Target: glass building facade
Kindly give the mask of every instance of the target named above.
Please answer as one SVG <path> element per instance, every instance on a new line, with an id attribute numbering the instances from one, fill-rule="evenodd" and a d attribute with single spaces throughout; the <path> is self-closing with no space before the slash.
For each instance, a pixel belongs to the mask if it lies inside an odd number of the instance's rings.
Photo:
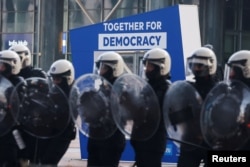
<path id="1" fill-rule="evenodd" d="M 158 0 L 0 0 L 0 15 L 1 19 L 0 28 L 0 46 L 2 50 L 8 48 L 13 44 L 23 42 L 28 44 L 33 56 L 33 65 L 47 70 L 54 60 L 62 58 L 71 59 L 71 54 L 69 36 L 69 30 L 74 28 L 81 27 L 113 19 L 141 13 L 178 4 L 190 4 L 197 5 L 199 10 L 201 41 L 202 45 L 209 43 L 213 45 L 219 63 L 223 65 L 231 54 L 236 51 L 244 49 L 250 49 L 250 0 Z M 132 52 L 123 54 L 126 62 L 139 61 L 132 55 L 141 55 L 144 53 L 136 53 Z M 130 66 L 134 71 L 138 68 L 132 65 Z"/>

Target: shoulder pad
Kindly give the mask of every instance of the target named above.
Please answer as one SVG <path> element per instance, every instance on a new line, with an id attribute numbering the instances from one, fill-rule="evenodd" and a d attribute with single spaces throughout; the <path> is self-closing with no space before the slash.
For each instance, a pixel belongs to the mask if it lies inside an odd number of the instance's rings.
<path id="1" fill-rule="evenodd" d="M 21 82 L 24 82 L 24 78 L 20 76 L 15 75 L 14 74 L 10 80 L 14 86 L 15 85 L 16 85 Z"/>
<path id="2" fill-rule="evenodd" d="M 35 77 L 47 78 L 47 76 L 46 72 L 39 68 L 34 68 L 32 71 L 32 76 Z"/>

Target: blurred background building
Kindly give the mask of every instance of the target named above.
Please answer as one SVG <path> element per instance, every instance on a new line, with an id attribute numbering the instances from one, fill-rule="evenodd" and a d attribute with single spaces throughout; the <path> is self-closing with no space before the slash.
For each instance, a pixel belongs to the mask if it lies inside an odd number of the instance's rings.
<path id="1" fill-rule="evenodd" d="M 47 70 L 54 60 L 62 58 L 71 59 L 71 53 L 69 37 L 69 30 L 75 28 L 89 25 L 117 18 L 120 18 L 149 11 L 179 4 L 193 4 L 198 6 L 199 12 L 201 39 L 202 45 L 208 44 L 212 44 L 215 52 L 217 54 L 218 62 L 223 65 L 231 54 L 236 51 L 244 49 L 250 49 L 250 0 L 0 0 L 0 16 L 1 20 L 0 25 L 0 46 L 2 50 L 7 48 L 16 43 L 26 43 L 32 51 L 33 57 L 33 65 Z"/>

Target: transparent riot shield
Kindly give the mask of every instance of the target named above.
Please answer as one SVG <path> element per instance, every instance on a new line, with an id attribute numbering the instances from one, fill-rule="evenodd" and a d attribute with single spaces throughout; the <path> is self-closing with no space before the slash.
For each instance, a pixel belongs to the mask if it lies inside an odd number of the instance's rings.
<path id="1" fill-rule="evenodd" d="M 46 79 L 42 78 L 35 77 L 33 78 L 29 78 L 20 83 L 16 87 L 16 91 L 18 95 L 20 101 L 19 108 L 19 112 L 17 116 L 17 120 L 21 128 L 31 135 L 40 138 L 51 138 L 61 134 L 65 129 L 68 125 L 71 117 L 70 116 L 69 108 L 68 99 L 62 90 L 57 86 L 53 84 Z"/>
<path id="2" fill-rule="evenodd" d="M 191 84 L 186 81 L 175 81 L 170 87 L 166 93 L 164 98 L 163 109 L 163 114 L 164 118 L 165 126 L 167 130 L 169 138 L 173 140 L 175 144 L 179 147 L 181 143 L 184 143 L 185 148 L 188 149 L 194 148 L 188 146 L 190 145 L 199 147 L 203 140 L 201 131 L 200 126 L 200 114 L 201 110 L 202 100 L 199 94 L 196 90 Z"/>
<path id="3" fill-rule="evenodd" d="M 205 100 L 202 108 L 201 117 L 201 126 L 203 135 L 208 144 L 215 150 L 236 150 L 242 147 L 246 142 L 249 138 L 249 134 L 250 130 L 249 128 L 250 118 L 250 91 L 248 87 L 241 82 L 237 81 L 228 82 L 230 81 L 220 82 L 217 86 L 212 89 Z"/>
<path id="4" fill-rule="evenodd" d="M 128 138 L 135 140 L 146 140 L 152 136 L 158 128 L 160 119 L 160 109 L 159 105 L 158 100 L 153 90 L 149 84 L 145 80 L 138 76 L 133 74 L 124 74 L 117 79 L 114 83 L 113 86 L 111 99 L 112 113 L 115 121 L 118 127 L 123 133 Z"/>
<path id="5" fill-rule="evenodd" d="M 86 74 L 79 77 L 75 82 L 71 90 L 70 95 L 70 108 L 72 115 L 73 119 L 81 133 L 88 137 L 96 139 L 104 139 L 110 137 L 117 129 L 111 114 L 110 100 L 110 96 L 112 85 L 106 80 L 102 77 L 98 75 L 94 74 Z"/>
<path id="6" fill-rule="evenodd" d="M 18 107 L 19 101 L 17 97 L 17 95 L 14 91 L 14 87 L 11 82 L 1 75 L 0 76 L 0 137 L 3 136 L 10 131 L 12 127 L 16 124 L 16 120 L 15 119 L 18 114 Z M 13 94 L 12 99 L 11 96 L 11 94 Z M 11 98 L 12 100 L 10 100 Z"/>

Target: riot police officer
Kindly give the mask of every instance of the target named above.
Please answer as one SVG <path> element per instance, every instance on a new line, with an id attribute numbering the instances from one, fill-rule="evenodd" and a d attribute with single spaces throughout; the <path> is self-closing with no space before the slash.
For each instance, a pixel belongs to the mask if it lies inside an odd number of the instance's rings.
<path id="1" fill-rule="evenodd" d="M 217 62 L 216 56 L 215 54 L 210 48 L 206 47 L 200 47 L 194 51 L 190 57 L 188 57 L 187 62 L 189 68 L 192 72 L 194 76 L 195 81 L 194 82 L 190 82 L 198 92 L 204 101 L 206 97 L 209 92 L 215 85 L 217 81 L 214 78 L 215 72 L 216 74 Z M 187 165 L 190 167 L 198 167 L 200 164 L 202 159 L 203 161 L 206 166 L 206 154 L 207 150 L 193 146 L 190 146 L 185 144 L 181 144 L 180 149 L 180 155 L 178 161 L 178 167 L 186 167 Z M 206 145 L 205 141 L 201 144 L 205 147 L 203 148 L 208 148 L 207 143 Z"/>
<path id="2" fill-rule="evenodd" d="M 32 59 L 31 53 L 29 48 L 26 46 L 22 44 L 12 45 L 8 50 L 10 50 L 15 52 L 19 55 L 21 62 L 21 71 L 17 74 L 25 79 L 26 79 L 34 77 L 48 78 L 46 72 L 39 68 L 35 68 L 31 65 Z M 24 149 L 20 150 L 19 151 L 19 157 L 21 161 L 31 160 L 32 163 L 34 159 L 34 152 L 36 147 L 37 139 L 36 137 L 32 136 L 24 131 L 22 128 L 19 128 L 20 132 L 20 134 L 26 144 L 26 146 Z"/>
<path id="3" fill-rule="evenodd" d="M 246 86 L 250 87 L 250 51 L 248 50 L 241 50 L 232 54 L 228 60 L 226 65 L 225 72 L 225 78 L 228 80 L 236 80 L 240 81 L 246 85 Z M 240 148 L 240 150 L 249 151 L 250 149 L 250 140 L 248 140 L 244 146 Z M 250 120 L 245 120 L 248 121 Z"/>
<path id="4" fill-rule="evenodd" d="M 240 50 L 242 51 L 238 51 L 231 55 L 229 59 L 228 58 L 227 67 L 229 67 L 226 72 L 227 74 L 226 79 L 234 80 L 238 80 L 244 83 L 248 86 L 250 86 L 250 77 L 249 68 L 250 63 L 249 61 L 250 55 L 250 51 L 248 50 Z"/>
<path id="5" fill-rule="evenodd" d="M 30 78 L 26 79 L 26 92 L 24 98 L 22 108 L 24 108 L 22 112 L 26 118 L 31 117 L 22 122 L 23 119 L 20 119 L 24 131 L 27 136 L 25 142 L 27 146 L 21 153 L 21 158 L 29 161 L 31 165 L 48 165 L 57 166 L 57 165 L 68 148 L 71 141 L 75 138 L 76 130 L 73 121 L 70 116 L 68 101 L 67 97 L 69 94 L 71 86 L 74 80 L 74 68 L 71 62 L 63 59 L 56 61 L 52 64 L 48 73 L 51 78 L 48 82 L 45 78 Z M 26 122 L 31 122 L 28 127 Z"/>
<path id="6" fill-rule="evenodd" d="M 164 96 L 170 85 L 170 82 L 167 80 L 170 78 L 171 60 L 169 53 L 165 50 L 160 48 L 153 48 L 145 53 L 142 60 L 144 65 L 144 73 L 149 84 L 153 89 L 158 99 L 160 107 L 161 113 L 161 118 L 158 129 L 156 131 L 153 136 L 146 140 L 138 141 L 140 140 L 135 140 L 131 139 L 130 141 L 135 153 L 135 163 L 137 167 L 161 167 L 161 163 L 166 147 L 167 140 L 167 136 L 164 124 L 163 117 L 162 109 Z"/>
<path id="7" fill-rule="evenodd" d="M 74 125 L 74 123 L 72 119 L 70 119 L 69 123 L 65 129 L 62 126 L 62 129 L 64 129 L 62 133 L 53 137 L 45 139 L 39 139 L 38 148 L 38 158 L 36 163 L 53 165 L 57 165 L 67 150 L 72 140 L 75 139 L 76 133 L 76 129 Z M 51 65 L 48 73 L 52 80 L 54 84 L 58 86 L 65 94 L 68 98 L 71 87 L 72 83 L 73 85 L 75 75 L 74 68 L 71 62 L 67 60 L 63 59 L 60 59 L 56 61 Z"/>
<path id="8" fill-rule="evenodd" d="M 70 87 L 74 80 L 74 69 L 71 63 L 66 60 L 57 60 L 51 67 L 49 74 L 52 78 L 54 84 L 43 78 L 35 77 L 28 78 L 24 83 L 17 86 L 19 95 L 22 102 L 20 106 L 18 121 L 22 129 L 26 147 L 19 152 L 19 158 L 22 160 L 27 160 L 33 165 L 51 165 L 56 166 L 66 151 L 72 139 L 74 139 L 76 131 L 73 122 L 70 118 L 68 100 L 65 94 L 69 94 Z"/>
<path id="9" fill-rule="evenodd" d="M 119 129 L 118 129 L 109 137 L 104 139 L 100 139 L 88 138 L 87 148 L 88 154 L 88 158 L 87 163 L 88 167 L 118 167 L 120 158 L 125 147 L 125 137 Z M 95 64 L 98 74 L 103 77 L 112 84 L 116 81 L 115 80 L 125 72 L 124 68 L 125 64 L 122 58 L 118 53 L 114 52 L 105 52 L 99 56 Z"/>
<path id="10" fill-rule="evenodd" d="M 1 58 L 0 56 L 1 62 L 1 67 L 0 71 L 1 75 L 2 75 L 11 81 L 13 85 L 17 85 L 20 81 L 23 81 L 23 78 L 18 76 L 19 71 L 20 73 L 21 67 L 21 62 L 19 57 L 18 59 L 18 54 L 17 54 L 13 51 L 4 50 L 2 51 L 1 52 Z"/>
<path id="11" fill-rule="evenodd" d="M 14 123 L 10 130 L 0 137 L 0 166 L 12 167 L 19 166 L 21 166 L 20 165 L 17 158 L 17 153 L 19 149 L 18 146 L 22 147 L 22 145 L 17 145 L 17 142 L 12 134 L 12 132 L 17 129 L 16 128 L 15 123 Z M 8 50 L 4 50 L 0 52 L 0 74 L 12 83 L 14 86 L 23 81 L 23 78 L 22 78 L 17 75 L 20 71 L 21 67 L 21 62 L 19 57 L 15 52 Z M 8 99 L 10 96 L 12 90 L 6 90 L 5 95 L 6 97 L 7 95 L 7 100 L 10 101 L 12 99 Z M 6 111 L 9 112 L 3 117 L 7 118 L 10 113 L 9 109 Z M 14 121 L 14 118 L 10 118 L 7 120 L 11 121 Z"/>

